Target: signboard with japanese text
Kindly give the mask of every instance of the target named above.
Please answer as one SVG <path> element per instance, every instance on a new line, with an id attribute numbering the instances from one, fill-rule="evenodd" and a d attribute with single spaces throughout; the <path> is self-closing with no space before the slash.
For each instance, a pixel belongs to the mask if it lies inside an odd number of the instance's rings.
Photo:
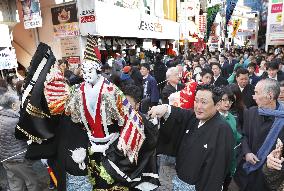
<path id="1" fill-rule="evenodd" d="M 27 29 L 35 28 L 37 27 L 41 27 L 42 25 L 42 19 L 41 15 L 40 6 L 39 0 L 21 0 L 22 9 L 23 15 L 24 28 Z"/>
<path id="2" fill-rule="evenodd" d="M 266 42 L 267 46 L 270 45 L 283 45 L 284 39 L 284 27 L 282 22 L 283 18 L 282 19 L 283 11 L 283 0 L 269 0 L 268 12 L 267 27 L 267 37 Z"/>
<path id="3" fill-rule="evenodd" d="M 62 57 L 69 57 L 80 56 L 80 50 L 79 41 L 79 37 L 77 36 L 72 36 L 68 37 L 60 38 L 61 46 Z"/>
<path id="4" fill-rule="evenodd" d="M 74 70 L 80 66 L 81 60 L 80 62 L 80 58 L 79 56 L 75 56 L 73 57 L 63 57 L 63 59 L 68 61 L 68 66 L 70 71 L 71 70 L 73 73 L 74 71 Z"/>
<path id="5" fill-rule="evenodd" d="M 16 56 L 15 49 L 11 47 L 8 47 L 0 51 L 0 70 L 7 69 L 11 69 L 16 68 L 18 67 L 17 60 Z"/>
<path id="6" fill-rule="evenodd" d="M 79 35 L 79 26 L 77 17 L 77 13 L 76 4 L 68 4 L 57 7 L 51 8 L 52 20 L 54 32 L 54 36 L 57 37 L 77 36 Z"/>
<path id="7" fill-rule="evenodd" d="M 85 0 L 81 0 L 77 2 L 78 4 L 79 22 L 80 29 L 81 35 L 85 36 L 89 34 L 95 35 L 97 32 L 96 24 L 95 5 L 95 1 Z"/>

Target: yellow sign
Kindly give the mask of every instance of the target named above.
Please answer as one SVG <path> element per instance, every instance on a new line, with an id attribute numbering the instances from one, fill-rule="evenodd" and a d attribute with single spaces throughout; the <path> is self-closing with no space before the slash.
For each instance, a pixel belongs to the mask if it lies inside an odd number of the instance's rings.
<path id="1" fill-rule="evenodd" d="M 282 14 L 278 14 L 276 17 L 276 21 L 279 22 L 283 21 L 282 20 Z"/>
<path id="2" fill-rule="evenodd" d="M 232 37 L 235 37 L 238 29 L 241 23 L 241 20 L 239 19 L 235 20 L 233 22 L 233 28 Z"/>

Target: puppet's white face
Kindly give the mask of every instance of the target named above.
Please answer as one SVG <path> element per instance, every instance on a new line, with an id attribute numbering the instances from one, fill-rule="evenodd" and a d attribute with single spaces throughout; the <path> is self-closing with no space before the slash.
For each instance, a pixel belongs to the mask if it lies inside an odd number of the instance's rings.
<path id="1" fill-rule="evenodd" d="M 84 62 L 82 66 L 83 76 L 85 82 L 94 85 L 97 83 L 101 75 L 102 74 L 98 74 L 97 70 L 98 71 L 102 70 L 100 68 L 100 64 L 96 62 L 92 61 L 87 61 L 89 60 L 85 61 Z"/>

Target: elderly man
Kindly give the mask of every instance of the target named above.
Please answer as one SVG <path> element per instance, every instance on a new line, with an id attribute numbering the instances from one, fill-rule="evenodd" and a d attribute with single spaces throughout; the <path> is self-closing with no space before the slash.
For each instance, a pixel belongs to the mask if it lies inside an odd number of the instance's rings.
<path id="1" fill-rule="evenodd" d="M 171 94 L 177 91 L 179 91 L 184 88 L 184 85 L 180 84 L 179 83 L 179 73 L 178 68 L 174 67 L 171 68 L 170 67 L 166 73 L 167 85 L 163 88 L 162 93 L 162 103 L 164 104 L 168 104 L 169 102 L 169 100 L 168 99 Z"/>
<path id="2" fill-rule="evenodd" d="M 255 88 L 254 98 L 258 107 L 252 107 L 244 112 L 243 138 L 242 143 L 242 152 L 240 156 L 243 158 L 236 173 L 235 180 L 239 186 L 241 191 L 269 191 L 270 189 L 265 181 L 263 173 L 261 169 L 266 160 L 266 158 L 270 152 L 274 149 L 277 138 L 283 140 L 284 136 L 283 125 L 284 127 L 284 106 L 277 101 L 280 91 L 280 87 L 277 81 L 270 79 L 265 79 L 258 82 Z"/>
<path id="3" fill-rule="evenodd" d="M 177 176 L 175 176 L 173 180 L 174 190 L 193 191 L 218 191 L 222 189 L 222 185 L 226 176 L 230 170 L 234 140 L 230 127 L 222 118 L 216 108 L 220 104 L 221 98 L 221 89 L 210 85 L 199 85 L 196 93 L 194 105 L 194 111 L 190 110 L 186 110 L 166 105 L 161 105 L 153 107 L 148 114 L 152 117 L 163 117 L 165 120 L 160 130 L 159 141 L 163 142 L 163 148 L 160 149 L 164 154 L 176 156 L 176 164 Z"/>
<path id="4" fill-rule="evenodd" d="M 33 170 L 32 166 L 35 162 L 25 159 L 25 151 L 27 148 L 27 142 L 20 140 L 16 140 L 15 135 L 15 127 L 19 119 L 19 107 L 18 98 L 14 95 L 8 92 L 1 95 L 0 100 L 0 117 L 1 121 L 0 128 L 0 161 L 4 160 L 3 161 L 3 166 L 7 173 L 7 178 L 10 190 L 15 191 L 20 191 L 24 190 L 35 191 L 41 190 L 39 182 L 37 178 L 37 174 Z"/>

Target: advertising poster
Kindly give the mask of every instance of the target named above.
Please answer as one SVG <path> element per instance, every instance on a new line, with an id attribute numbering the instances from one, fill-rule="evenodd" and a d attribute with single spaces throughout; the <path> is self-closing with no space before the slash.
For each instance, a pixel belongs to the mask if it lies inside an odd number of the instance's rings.
<path id="1" fill-rule="evenodd" d="M 54 36 L 57 37 L 77 36 L 79 35 L 79 26 L 77 17 L 77 13 L 76 4 L 68 4 L 57 7 L 51 8 L 52 20 L 54 32 Z"/>
<path id="2" fill-rule="evenodd" d="M 282 23 L 283 4 L 283 0 L 270 0 L 269 3 L 268 11 L 267 30 L 267 40 L 266 44 L 269 45 L 282 45 L 284 41 L 284 27 Z"/>
<path id="3" fill-rule="evenodd" d="M 37 27 L 41 27 L 42 25 L 42 20 L 41 16 L 40 5 L 39 0 L 21 0 L 22 9 L 23 15 L 24 28 L 27 29 L 35 28 Z"/>

